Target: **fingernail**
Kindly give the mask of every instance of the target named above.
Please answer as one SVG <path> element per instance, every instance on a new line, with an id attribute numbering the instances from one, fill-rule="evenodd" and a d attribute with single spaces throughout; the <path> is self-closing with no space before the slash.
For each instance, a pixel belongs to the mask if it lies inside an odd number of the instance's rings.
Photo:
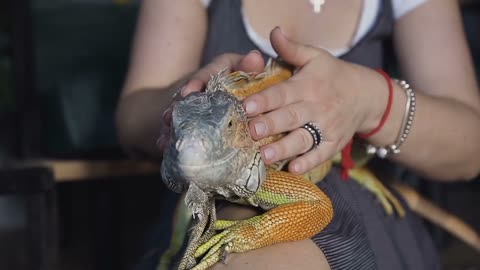
<path id="1" fill-rule="evenodd" d="M 302 167 L 301 164 L 297 163 L 295 163 L 293 167 L 294 171 L 294 172 L 299 173 L 302 171 Z"/>
<path id="2" fill-rule="evenodd" d="M 190 82 L 190 80 L 188 81 L 182 86 L 181 87 L 174 95 L 174 97 L 177 97 L 179 94 L 182 98 L 183 97 L 185 89 Z"/>
<path id="3" fill-rule="evenodd" d="M 265 124 L 261 122 L 258 122 L 254 124 L 254 126 L 255 132 L 257 136 L 261 136 L 265 135 L 266 131 L 266 126 Z"/>
<path id="4" fill-rule="evenodd" d="M 256 102 L 252 101 L 250 101 L 246 103 L 245 109 L 247 114 L 251 114 L 255 113 L 256 109 L 257 109 L 257 105 Z"/>
<path id="5" fill-rule="evenodd" d="M 286 36 L 285 32 L 283 30 L 280 26 L 276 26 L 275 28 L 280 30 L 281 34 L 284 36 Z"/>
<path id="6" fill-rule="evenodd" d="M 273 148 L 265 148 L 263 151 L 264 156 L 266 160 L 272 160 L 274 158 L 275 152 Z"/>
<path id="7" fill-rule="evenodd" d="M 178 98 L 178 95 L 182 95 L 183 89 L 184 89 L 186 84 L 182 86 L 176 91 L 175 92 L 172 96 L 173 99 Z"/>
<path id="8" fill-rule="evenodd" d="M 253 50 L 249 52 L 254 53 L 261 56 L 263 54 L 259 53 L 261 52 L 257 50 Z"/>
<path id="9" fill-rule="evenodd" d="M 197 79 L 192 79 L 186 84 L 184 86 L 182 90 L 182 97 L 185 97 L 194 92 L 201 91 L 203 88 L 204 90 L 204 84 L 201 80 Z"/>
<path id="10" fill-rule="evenodd" d="M 187 85 L 186 85 L 181 89 L 180 94 L 182 98 L 183 96 L 183 98 L 187 96 L 191 91 L 192 93 L 192 91 L 187 89 Z"/>
<path id="11" fill-rule="evenodd" d="M 189 80 L 182 88 L 180 91 L 180 93 L 183 98 L 190 94 L 191 93 L 199 90 L 197 86 L 196 88 L 194 83 L 192 87 L 192 85 L 189 84 L 192 84 L 192 80 Z"/>

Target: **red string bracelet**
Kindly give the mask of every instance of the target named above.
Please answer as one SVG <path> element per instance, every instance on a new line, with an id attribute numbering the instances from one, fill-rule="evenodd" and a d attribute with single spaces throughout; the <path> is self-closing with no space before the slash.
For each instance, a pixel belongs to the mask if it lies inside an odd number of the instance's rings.
<path id="1" fill-rule="evenodd" d="M 385 79 L 387 81 L 389 94 L 386 108 L 384 113 L 378 126 L 370 132 L 362 134 L 357 134 L 358 137 L 362 139 L 366 139 L 377 133 L 384 125 L 390 113 L 392 105 L 393 99 L 393 83 L 391 79 L 387 73 L 380 69 L 375 70 L 382 75 Z M 348 171 L 354 167 L 354 163 L 351 157 L 351 149 L 353 141 L 353 137 L 344 147 L 341 152 L 341 178 L 344 180 L 348 179 Z"/>
<path id="2" fill-rule="evenodd" d="M 382 75 L 385 79 L 387 81 L 389 94 L 386 108 L 378 126 L 370 132 L 362 134 L 357 134 L 358 138 L 366 139 L 377 133 L 384 125 L 390 113 L 392 105 L 393 99 L 393 83 L 391 79 L 387 73 L 380 69 L 375 70 Z"/>
<path id="3" fill-rule="evenodd" d="M 347 180 L 348 178 L 348 171 L 354 167 L 354 163 L 351 157 L 351 149 L 353 142 L 353 137 L 344 147 L 341 151 L 341 170 L 340 175 L 343 180 Z"/>

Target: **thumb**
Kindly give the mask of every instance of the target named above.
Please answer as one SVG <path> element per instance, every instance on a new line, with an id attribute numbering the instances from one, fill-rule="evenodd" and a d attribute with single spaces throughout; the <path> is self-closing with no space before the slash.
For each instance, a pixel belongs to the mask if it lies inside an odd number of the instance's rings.
<path id="1" fill-rule="evenodd" d="M 272 46 L 280 58 L 289 63 L 293 65 L 298 67 L 303 66 L 308 63 L 311 59 L 315 57 L 319 54 L 319 50 L 315 49 L 315 48 L 298 43 L 291 40 L 284 34 L 280 27 L 277 26 L 270 34 L 270 39 Z"/>

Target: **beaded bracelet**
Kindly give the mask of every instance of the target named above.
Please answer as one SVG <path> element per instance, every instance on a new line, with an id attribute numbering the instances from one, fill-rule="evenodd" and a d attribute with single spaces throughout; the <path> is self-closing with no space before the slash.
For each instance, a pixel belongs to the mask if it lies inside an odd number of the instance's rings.
<path id="1" fill-rule="evenodd" d="M 394 144 L 389 145 L 382 147 L 376 147 L 372 145 L 367 145 L 367 154 L 375 154 L 381 158 L 385 158 L 390 154 L 396 154 L 400 153 L 400 147 L 404 142 L 408 136 L 410 132 L 413 122 L 415 114 L 416 106 L 416 99 L 414 91 L 406 81 L 393 79 L 393 81 L 404 89 L 407 95 L 407 99 L 404 116 L 402 120 L 401 128 L 398 136 Z"/>

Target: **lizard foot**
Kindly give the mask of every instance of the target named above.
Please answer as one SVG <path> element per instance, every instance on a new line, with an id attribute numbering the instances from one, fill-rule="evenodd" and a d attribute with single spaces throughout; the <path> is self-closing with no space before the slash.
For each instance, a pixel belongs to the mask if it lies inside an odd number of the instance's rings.
<path id="1" fill-rule="evenodd" d="M 389 216 L 396 212 L 399 217 L 404 217 L 405 213 L 404 209 L 398 200 L 383 184 L 372 172 L 364 168 L 354 168 L 349 171 L 350 177 L 375 195 L 379 201 L 382 205 L 385 211 Z"/>
<path id="2" fill-rule="evenodd" d="M 224 230 L 208 240 L 197 249 L 194 255 L 195 259 L 203 256 L 202 260 L 191 270 L 203 270 L 207 269 L 220 261 L 224 262 L 228 253 L 235 252 L 243 252 L 255 249 L 265 245 L 263 245 L 262 241 L 257 241 L 259 238 L 258 232 L 262 231 L 257 228 L 260 222 L 261 216 L 256 216 L 249 219 L 237 221 L 219 220 L 215 221 L 214 226 L 215 230 Z"/>

